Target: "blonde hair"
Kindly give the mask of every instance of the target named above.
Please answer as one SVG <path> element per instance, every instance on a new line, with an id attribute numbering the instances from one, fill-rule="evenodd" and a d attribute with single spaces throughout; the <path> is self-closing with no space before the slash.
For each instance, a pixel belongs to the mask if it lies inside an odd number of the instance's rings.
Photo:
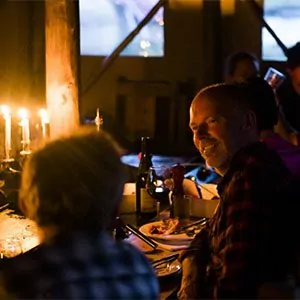
<path id="1" fill-rule="evenodd" d="M 114 140 L 106 133 L 93 130 L 83 130 L 73 135 L 53 141 L 34 153 L 24 165 L 19 200 L 19 205 L 24 215 L 33 220 L 41 227 L 54 226 L 60 230 L 104 228 L 108 225 L 121 199 L 125 180 L 125 168 L 120 159 L 120 149 Z"/>

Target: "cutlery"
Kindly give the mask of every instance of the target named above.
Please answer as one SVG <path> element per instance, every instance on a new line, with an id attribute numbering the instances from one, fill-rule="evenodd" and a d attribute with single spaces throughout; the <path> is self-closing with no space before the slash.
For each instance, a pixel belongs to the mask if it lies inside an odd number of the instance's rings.
<path id="1" fill-rule="evenodd" d="M 0 207 L 0 212 L 4 211 L 7 207 L 8 209 L 9 203 L 6 204 Z"/>
<path id="2" fill-rule="evenodd" d="M 126 227 L 125 228 L 133 234 L 142 240 L 146 243 L 151 247 L 154 249 L 156 249 L 158 246 L 158 244 L 148 237 L 142 233 L 135 227 L 129 224 L 128 224 L 124 226 Z"/>
<path id="3" fill-rule="evenodd" d="M 179 254 L 173 254 L 165 257 L 152 262 L 153 267 L 157 268 L 156 267 L 166 263 L 169 263 L 175 260 L 179 257 Z"/>
<path id="4" fill-rule="evenodd" d="M 194 226 L 199 225 L 205 225 L 208 219 L 209 218 L 204 217 L 192 223 L 182 227 L 181 230 L 182 231 L 183 229 L 183 231 Z"/>

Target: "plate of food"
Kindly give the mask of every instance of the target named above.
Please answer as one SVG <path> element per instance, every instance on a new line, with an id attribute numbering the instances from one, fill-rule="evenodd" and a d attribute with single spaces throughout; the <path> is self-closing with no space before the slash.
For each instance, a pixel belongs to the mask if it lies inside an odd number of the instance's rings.
<path id="1" fill-rule="evenodd" d="M 186 225 L 182 223 L 177 219 L 168 219 L 168 220 L 149 223 L 142 226 L 139 229 L 143 234 L 154 239 L 181 242 L 185 243 L 192 240 L 197 232 L 201 231 L 198 225 L 197 228 L 190 228 L 187 230 L 181 231 L 182 227 Z"/>
<path id="2" fill-rule="evenodd" d="M 154 266 L 155 271 L 158 278 L 162 278 L 163 277 L 172 275 L 178 273 L 181 269 L 181 265 L 178 260 L 175 260 L 171 262 L 166 262 L 157 266 Z"/>

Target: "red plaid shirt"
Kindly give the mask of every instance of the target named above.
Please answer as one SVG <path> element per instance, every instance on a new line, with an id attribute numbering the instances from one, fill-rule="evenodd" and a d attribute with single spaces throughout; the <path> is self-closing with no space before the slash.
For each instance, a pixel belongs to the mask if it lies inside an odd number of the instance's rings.
<path id="1" fill-rule="evenodd" d="M 191 246 L 181 257 L 183 265 L 183 277 L 181 289 L 178 295 L 180 299 L 205 298 L 226 299 L 256 298 L 259 288 L 264 282 L 285 280 L 290 273 L 294 261 L 296 245 L 295 240 L 296 216 L 292 213 L 298 213 L 299 202 L 294 193 L 294 182 L 292 176 L 276 153 L 268 149 L 264 143 L 257 143 L 245 148 L 235 155 L 232 161 L 230 169 L 224 177 L 218 188 L 221 199 L 219 207 L 207 226 L 196 237 Z"/>

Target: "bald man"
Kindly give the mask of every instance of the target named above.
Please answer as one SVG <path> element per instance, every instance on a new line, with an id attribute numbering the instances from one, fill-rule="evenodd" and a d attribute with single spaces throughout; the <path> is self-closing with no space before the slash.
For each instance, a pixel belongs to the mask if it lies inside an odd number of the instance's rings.
<path id="1" fill-rule="evenodd" d="M 201 230 L 192 243 L 191 248 L 184 252 L 180 259 L 183 266 L 183 273 L 181 289 L 178 294 L 179 299 L 230 299 L 257 298 L 261 287 L 265 282 L 284 281 L 289 277 L 296 247 L 295 239 L 291 239 L 286 228 L 294 230 L 297 218 L 293 216 L 293 212 L 298 212 L 298 206 L 293 187 L 293 177 L 276 153 L 269 149 L 259 138 L 256 116 L 250 108 L 245 92 L 237 86 L 222 84 L 208 87 L 198 93 L 192 103 L 190 110 L 190 127 L 193 133 L 194 143 L 208 165 L 215 169 L 223 177 L 218 187 L 220 198 L 220 204 L 215 214 L 206 227 Z"/>

